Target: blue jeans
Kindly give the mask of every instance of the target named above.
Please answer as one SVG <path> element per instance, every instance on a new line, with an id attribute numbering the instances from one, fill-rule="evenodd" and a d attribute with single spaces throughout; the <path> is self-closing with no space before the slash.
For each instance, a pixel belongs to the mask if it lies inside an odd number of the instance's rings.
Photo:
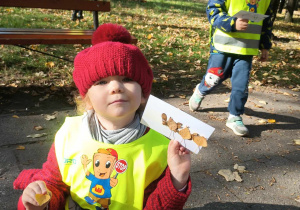
<path id="1" fill-rule="evenodd" d="M 215 87 L 222 83 L 226 79 L 231 77 L 232 90 L 231 92 L 230 101 L 228 106 L 228 110 L 230 114 L 239 116 L 244 113 L 244 106 L 247 100 L 248 96 L 248 89 L 249 77 L 252 66 L 252 60 L 253 56 L 249 55 L 224 54 L 223 54 L 211 54 L 209 60 L 206 74 L 203 78 L 199 86 L 199 90 L 202 95 L 206 95 L 210 93 Z M 215 85 L 211 86 L 207 85 L 205 81 L 205 77 L 208 73 L 209 68 L 210 69 L 214 67 L 221 67 L 223 70 L 223 74 L 221 79 Z"/>

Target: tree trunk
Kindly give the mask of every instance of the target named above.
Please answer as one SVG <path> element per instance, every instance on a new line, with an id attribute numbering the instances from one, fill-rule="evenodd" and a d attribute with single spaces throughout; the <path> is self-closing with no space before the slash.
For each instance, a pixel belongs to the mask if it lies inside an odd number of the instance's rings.
<path id="1" fill-rule="evenodd" d="M 285 3 L 286 0 L 280 0 L 280 4 L 278 13 L 280 13 L 281 14 L 284 7 Z"/>
<path id="2" fill-rule="evenodd" d="M 288 0 L 286 11 L 285 17 L 285 21 L 288 22 L 293 22 L 293 13 L 296 6 L 297 0 Z"/>

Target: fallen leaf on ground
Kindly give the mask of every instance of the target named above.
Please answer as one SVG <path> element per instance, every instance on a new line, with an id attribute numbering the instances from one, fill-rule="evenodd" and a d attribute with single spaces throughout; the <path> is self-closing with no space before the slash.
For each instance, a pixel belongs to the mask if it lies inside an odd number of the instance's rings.
<path id="1" fill-rule="evenodd" d="M 300 145 L 300 139 L 294 139 L 293 141 L 295 145 Z"/>
<path id="2" fill-rule="evenodd" d="M 22 146 L 20 145 L 15 149 L 20 150 L 25 150 L 25 146 Z"/>
<path id="3" fill-rule="evenodd" d="M 267 124 L 267 120 L 263 119 L 261 119 L 257 122 L 260 124 Z"/>
<path id="4" fill-rule="evenodd" d="M 243 181 L 239 174 L 237 173 L 239 172 L 233 172 L 234 178 L 237 182 L 242 182 Z"/>
<path id="5" fill-rule="evenodd" d="M 186 95 L 179 95 L 179 98 L 184 99 L 186 98 Z"/>
<path id="6" fill-rule="evenodd" d="M 34 129 L 38 131 L 38 130 L 42 130 L 45 129 L 41 126 L 34 126 Z"/>
<path id="7" fill-rule="evenodd" d="M 274 119 L 268 119 L 268 123 L 276 123 L 276 120 Z"/>
<path id="8" fill-rule="evenodd" d="M 19 118 L 19 116 L 15 115 L 11 116 L 14 118 Z"/>
<path id="9" fill-rule="evenodd" d="M 230 182 L 228 181 L 234 181 L 235 179 L 235 177 L 230 169 L 223 169 L 219 170 L 218 174 L 224 177 L 226 180 L 226 181 Z"/>
<path id="10" fill-rule="evenodd" d="M 40 134 L 32 134 L 27 136 L 27 138 L 39 138 L 47 135 L 47 133 L 42 133 Z"/>
<path id="11" fill-rule="evenodd" d="M 54 115 L 47 115 L 46 114 L 45 119 L 49 121 L 55 119 L 57 117 Z"/>
<path id="12" fill-rule="evenodd" d="M 46 67 L 53 68 L 55 66 L 54 62 L 46 62 L 45 65 Z"/>
<path id="13" fill-rule="evenodd" d="M 267 102 L 265 101 L 259 101 L 259 103 L 267 105 Z"/>
<path id="14" fill-rule="evenodd" d="M 264 107 L 261 105 L 255 104 L 255 107 L 262 108 Z"/>
<path id="15" fill-rule="evenodd" d="M 244 173 L 246 170 L 245 171 L 246 167 L 244 166 L 240 166 L 237 164 L 235 164 L 234 167 L 234 169 L 238 171 L 240 173 Z"/>
<path id="16" fill-rule="evenodd" d="M 270 187 L 271 186 L 275 183 L 276 183 L 276 180 L 273 176 L 269 183 Z"/>

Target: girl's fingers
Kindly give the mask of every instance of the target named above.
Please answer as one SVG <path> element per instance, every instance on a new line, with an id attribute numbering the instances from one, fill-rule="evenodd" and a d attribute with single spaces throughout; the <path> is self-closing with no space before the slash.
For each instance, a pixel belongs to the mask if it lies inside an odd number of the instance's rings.
<path id="1" fill-rule="evenodd" d="M 38 182 L 40 192 L 37 192 L 37 194 L 46 194 L 47 192 L 47 188 L 45 182 L 41 181 Z"/>
<path id="2" fill-rule="evenodd" d="M 24 205 L 25 205 L 30 203 L 31 204 L 37 206 L 39 205 L 35 199 L 35 197 L 36 193 L 34 189 L 30 188 L 31 189 L 27 189 L 25 193 L 23 194 L 22 198 Z M 27 207 L 25 206 L 27 209 L 28 207 L 28 204 L 27 206 Z"/>

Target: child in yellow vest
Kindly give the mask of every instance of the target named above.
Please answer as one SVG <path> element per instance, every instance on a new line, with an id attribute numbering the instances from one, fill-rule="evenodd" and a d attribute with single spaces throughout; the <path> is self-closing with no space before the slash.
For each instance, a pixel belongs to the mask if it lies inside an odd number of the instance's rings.
<path id="1" fill-rule="evenodd" d="M 250 133 L 244 124 L 241 116 L 244 112 L 244 107 L 248 97 L 248 89 L 249 77 L 252 66 L 253 55 L 257 55 L 259 50 L 261 50 L 261 56 L 260 61 L 266 61 L 268 57 L 268 52 L 271 47 L 271 32 L 273 24 L 271 20 L 272 12 L 270 8 L 270 0 L 209 0 L 206 10 L 207 16 L 211 25 L 210 42 L 210 57 L 208 62 L 207 71 L 201 82 L 197 85 L 193 94 L 189 101 L 189 108 L 193 111 L 199 110 L 203 99 L 217 86 L 230 77 L 232 87 L 230 99 L 228 106 L 229 115 L 226 126 L 233 130 L 234 133 L 239 136 L 245 136 Z M 253 22 L 246 19 L 238 18 L 233 16 L 241 10 L 260 14 L 267 15 L 269 17 L 259 22 Z"/>
<path id="2" fill-rule="evenodd" d="M 153 77 L 152 71 L 145 57 L 137 47 L 131 44 L 131 35 L 124 27 L 112 24 L 103 24 L 94 32 L 92 41 L 93 46 L 84 50 L 77 55 L 74 61 L 73 79 L 86 106 L 86 111 L 83 116 L 68 117 L 58 132 L 42 169 L 23 170 L 14 183 L 14 189 L 25 189 L 18 203 L 19 209 L 109 209 L 182 209 L 191 191 L 191 182 L 189 176 L 191 162 L 189 151 L 183 147 L 176 141 L 167 138 L 140 123 L 140 109 L 146 102 L 150 94 Z M 48 194 L 50 198 L 40 205 L 37 201 L 36 194 Z"/>

